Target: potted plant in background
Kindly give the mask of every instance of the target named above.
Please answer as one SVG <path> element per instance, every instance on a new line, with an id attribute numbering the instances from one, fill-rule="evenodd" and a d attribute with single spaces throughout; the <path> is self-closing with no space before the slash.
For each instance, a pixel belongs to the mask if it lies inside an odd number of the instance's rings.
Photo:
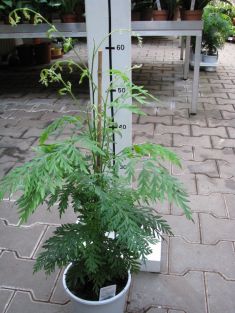
<path id="1" fill-rule="evenodd" d="M 147 21 L 152 20 L 153 6 L 153 0 L 142 0 L 137 3 L 138 10 L 140 11 L 141 20 L 143 21 Z"/>
<path id="2" fill-rule="evenodd" d="M 78 22 L 78 18 L 76 12 L 76 10 L 79 4 L 81 4 L 81 0 L 60 0 L 61 4 L 61 18 L 63 23 L 73 23 Z"/>
<path id="3" fill-rule="evenodd" d="M 14 9 L 15 9 L 16 1 L 12 0 L 1 0 L 0 5 L 0 10 L 3 20 L 5 24 L 9 24 L 9 21 L 8 16 L 10 12 Z"/>
<path id="4" fill-rule="evenodd" d="M 224 45 L 228 37 L 232 31 L 232 23 L 230 18 L 226 15 L 217 11 L 217 9 L 213 6 L 209 6 L 204 10 L 203 17 L 204 26 L 203 30 L 202 45 L 204 51 L 203 56 L 203 62 L 207 63 L 211 63 L 211 66 L 206 67 L 205 70 L 210 71 L 214 71 L 216 67 L 213 67 L 213 64 L 216 64 L 218 60 L 218 49 L 221 49 Z"/>
<path id="5" fill-rule="evenodd" d="M 25 222 L 41 204 L 45 203 L 50 207 L 57 203 L 61 218 L 68 207 L 72 207 L 79 219 L 77 223 L 61 225 L 45 243 L 34 267 L 35 272 L 43 268 L 48 275 L 58 267 L 68 266 L 63 279 L 66 290 L 77 308 L 75 312 L 90 313 L 122 313 L 124 309 L 125 299 L 130 283 L 130 272 L 138 272 L 141 263 L 151 252 L 150 244 L 156 243 L 162 234 L 172 234 L 170 227 L 164 219 L 156 213 L 152 207 L 157 202 L 167 200 L 182 208 L 187 218 L 192 219 L 188 203 L 187 194 L 179 181 L 171 176 L 164 163 L 168 161 L 180 167 L 180 161 L 174 153 L 160 145 L 149 143 L 138 144 L 124 149 L 114 157 L 109 147 L 113 142 L 113 134 L 120 135 L 118 128 L 106 112 L 112 107 L 116 111 L 124 108 L 138 114 L 144 114 L 140 107 L 147 103 L 147 98 L 152 96 L 142 87 L 134 85 L 124 73 L 112 69 L 113 81 L 107 89 L 107 95 L 121 83 L 125 85 L 125 92 L 111 103 L 101 94 L 102 76 L 102 53 L 97 46 L 94 50 L 94 55 L 98 52 L 98 86 L 94 84 L 93 78 L 87 67 L 73 60 L 57 61 L 49 68 L 42 70 L 40 80 L 46 86 L 50 83 L 60 83 L 61 87 L 59 91 L 61 95 L 70 94 L 74 103 L 78 102 L 71 83 L 63 78 L 63 68 L 67 65 L 70 71 L 79 71 L 81 75 L 80 84 L 85 79 L 90 79 L 92 91 L 98 90 L 98 96 L 89 106 L 84 117 L 76 116 L 64 116 L 50 124 L 41 134 L 35 157 L 21 167 L 16 168 L 0 181 L 0 199 L 5 194 L 20 192 L 17 204 L 21 222 Z M 117 290 L 110 299 L 99 300 L 100 289 L 108 285 Z M 53 140 L 53 135 L 63 132 L 67 134 L 66 138 Z M 71 48 L 71 39 L 65 39 L 64 49 Z M 125 164 L 125 172 L 120 172 L 121 164 Z M 128 104 L 131 96 L 136 104 Z M 136 180 L 134 189 L 131 185 L 132 179 Z M 52 25 L 48 33 L 56 30 Z M 17 20 L 17 10 L 12 16 Z"/>
<path id="6" fill-rule="evenodd" d="M 160 6 L 159 8 L 158 1 L 155 1 L 154 5 L 153 16 L 153 20 L 173 20 L 175 15 L 176 9 L 178 5 L 178 0 L 159 0 Z"/>
<path id="7" fill-rule="evenodd" d="M 191 10 L 191 1 L 189 0 L 181 0 L 180 2 L 182 11 L 181 12 L 181 19 L 184 20 L 200 20 L 202 19 L 203 9 L 212 1 L 210 0 L 196 0 L 195 3 L 193 10 Z"/>

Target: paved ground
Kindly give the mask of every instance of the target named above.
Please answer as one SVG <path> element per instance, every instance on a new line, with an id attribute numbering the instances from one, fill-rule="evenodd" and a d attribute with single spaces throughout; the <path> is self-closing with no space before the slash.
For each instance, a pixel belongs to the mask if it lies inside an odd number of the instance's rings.
<path id="1" fill-rule="evenodd" d="M 182 65 L 179 59 L 179 51 L 176 40 L 158 40 L 147 40 L 143 49 L 133 48 L 133 62 L 144 63 L 144 67 L 134 74 L 135 82 L 146 85 L 161 101 L 165 107 L 158 110 L 152 107 L 146 109 L 148 116 L 139 118 L 134 115 L 134 142 L 143 142 L 147 140 L 171 147 L 180 155 L 183 161 L 183 170 L 172 168 L 172 173 L 177 176 L 186 184 L 190 197 L 195 223 L 188 222 L 177 208 L 166 205 L 158 210 L 167 218 L 175 233 L 175 237 L 167 238 L 163 245 L 162 258 L 162 269 L 160 274 L 142 273 L 135 277 L 129 298 L 128 312 L 169 313 L 235 313 L 235 307 L 235 162 L 235 65 L 235 45 L 229 44 L 220 54 L 220 65 L 215 73 L 201 73 L 200 86 L 199 109 L 197 116 L 189 117 L 191 80 L 182 81 Z M 6 199 L 0 206 L 0 313 L 55 313 L 70 312 L 70 304 L 61 287 L 61 273 L 57 272 L 46 280 L 43 273 L 32 276 L 32 267 L 43 242 L 60 222 L 55 210 L 50 214 L 43 208 L 33 215 L 25 226 L 17 227 L 18 219 L 14 202 Z M 68 112 L 79 110 L 70 104 L 68 99 L 59 98 L 56 94 L 56 87 L 45 89 L 37 83 L 39 74 L 39 70 L 15 70 L 10 73 L 3 69 L 0 72 L 0 176 L 32 155 L 31 148 L 35 145 L 41 129 L 56 117 Z M 77 89 L 82 99 L 81 110 L 88 98 L 88 87 L 84 86 Z M 74 220 L 73 214 L 69 212 L 64 222 Z M 80 47 L 84 59 L 86 54 L 84 44 Z"/>

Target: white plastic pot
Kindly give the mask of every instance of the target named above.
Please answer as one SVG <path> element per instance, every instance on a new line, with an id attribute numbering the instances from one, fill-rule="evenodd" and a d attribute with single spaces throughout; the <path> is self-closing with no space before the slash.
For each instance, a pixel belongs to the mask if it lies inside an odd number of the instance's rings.
<path id="1" fill-rule="evenodd" d="M 208 55 L 204 54 L 203 57 L 203 62 L 210 65 L 204 67 L 205 71 L 212 72 L 216 71 L 216 68 L 218 60 L 218 54 L 216 55 Z"/>
<path id="2" fill-rule="evenodd" d="M 85 300 L 74 295 L 68 288 L 66 282 L 66 275 L 69 269 L 72 265 L 72 263 L 70 263 L 65 270 L 63 276 L 63 286 L 66 292 L 70 298 L 72 303 L 72 312 L 70 313 L 124 313 L 124 312 L 126 301 L 127 294 L 130 286 L 131 280 L 131 275 L 132 274 L 128 273 L 128 280 L 126 285 L 122 291 L 115 296 L 109 299 L 100 301 L 91 301 Z"/>

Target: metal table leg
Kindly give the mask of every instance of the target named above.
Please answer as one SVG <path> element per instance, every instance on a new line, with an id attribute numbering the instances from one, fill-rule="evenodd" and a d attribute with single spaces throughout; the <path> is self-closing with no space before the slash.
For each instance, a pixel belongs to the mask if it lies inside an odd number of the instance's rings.
<path id="1" fill-rule="evenodd" d="M 180 56 L 180 60 L 183 60 L 184 53 L 185 43 L 185 37 L 181 36 L 183 37 L 180 37 L 180 49 L 181 47 Z"/>
<path id="2" fill-rule="evenodd" d="M 197 112 L 198 91 L 199 85 L 199 81 L 200 63 L 201 45 L 202 37 L 200 36 L 196 36 L 196 40 L 195 55 L 194 71 L 193 82 L 192 96 L 191 111 L 190 113 L 192 114 L 196 114 Z"/>
<path id="3" fill-rule="evenodd" d="M 189 64 L 190 48 L 190 38 L 192 37 L 188 36 L 186 38 L 186 45 L 185 56 L 184 69 L 183 78 L 184 80 L 188 79 L 189 68 Z"/>

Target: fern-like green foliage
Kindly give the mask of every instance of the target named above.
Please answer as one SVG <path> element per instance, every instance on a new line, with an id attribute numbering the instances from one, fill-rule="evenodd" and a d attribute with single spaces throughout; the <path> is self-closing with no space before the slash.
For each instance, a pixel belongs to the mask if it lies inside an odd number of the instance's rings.
<path id="1" fill-rule="evenodd" d="M 182 208 L 187 218 L 192 219 L 191 212 L 188 205 L 187 193 L 181 183 L 175 178 L 171 176 L 164 164 L 168 162 L 181 167 L 179 158 L 171 151 L 160 145 L 146 143 L 126 148 L 115 156 L 115 166 L 113 160 L 113 155 L 110 151 L 110 145 L 113 139 L 113 133 L 119 134 L 106 112 L 107 108 L 112 107 L 116 110 L 123 108 L 143 114 L 140 107 L 145 104 L 150 95 L 143 87 L 139 87 L 133 84 L 124 73 L 112 70 L 113 82 L 109 87 L 108 94 L 117 82 L 125 86 L 126 93 L 111 103 L 103 98 L 102 111 L 98 113 L 96 103 L 92 103 L 85 118 L 73 116 L 65 116 L 53 122 L 42 133 L 35 151 L 36 155 L 31 161 L 13 170 L 0 181 L 0 197 L 20 191 L 20 195 L 17 201 L 19 215 L 22 222 L 26 222 L 29 217 L 41 204 L 46 203 L 49 207 L 57 205 L 61 218 L 68 208 L 72 207 L 79 219 L 78 223 L 63 225 L 57 228 L 52 237 L 46 241 L 34 267 L 35 272 L 42 269 L 48 274 L 54 271 L 56 267 L 63 267 L 70 262 L 74 263 L 73 272 L 69 280 L 69 285 L 72 291 L 74 286 L 85 281 L 92 282 L 96 294 L 105 282 L 120 277 L 125 277 L 128 270 L 137 271 L 141 261 L 146 259 L 151 250 L 150 244 L 156 243 L 163 234 L 172 235 L 172 231 L 166 221 L 156 213 L 153 207 L 159 202 L 168 201 Z M 82 79 L 86 77 L 93 79 L 87 67 L 83 67 L 73 61 L 58 61 L 49 68 L 42 71 L 41 78 L 42 83 L 46 85 L 55 82 L 60 82 L 64 92 L 72 96 L 73 101 L 77 101 L 72 91 L 72 84 L 63 80 L 63 66 L 68 65 L 71 72 L 77 68 L 82 72 Z M 65 132 L 67 139 L 53 141 L 56 135 Z M 120 173 L 120 164 L 126 164 L 125 173 Z M 130 95 L 135 99 L 135 105 L 129 104 Z M 131 182 L 136 179 L 136 187 L 132 189 Z M 102 127 L 98 129 L 101 121 Z M 96 88 L 92 82 L 92 88 Z"/>

